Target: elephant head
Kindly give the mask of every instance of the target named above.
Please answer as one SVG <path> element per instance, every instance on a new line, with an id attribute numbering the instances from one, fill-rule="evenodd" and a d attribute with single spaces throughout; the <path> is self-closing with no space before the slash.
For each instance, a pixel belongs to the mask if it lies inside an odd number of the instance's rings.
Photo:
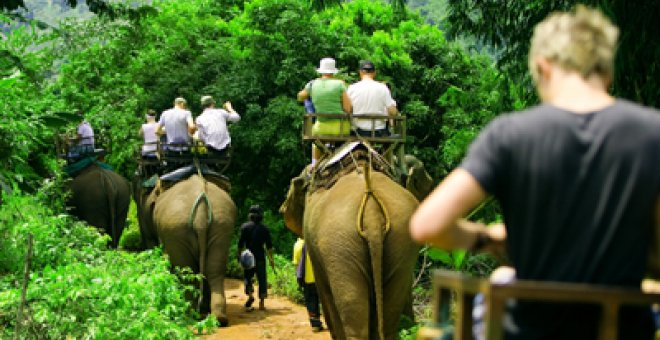
<path id="1" fill-rule="evenodd" d="M 136 205 L 142 245 L 143 249 L 150 249 L 159 245 L 160 243 L 156 232 L 156 228 L 153 221 L 153 213 L 155 206 L 155 202 L 162 190 L 160 181 L 157 181 L 154 188 L 145 187 L 143 184 L 143 178 L 135 175 L 133 182 L 133 194 Z"/>
<path id="2" fill-rule="evenodd" d="M 301 237 L 303 236 L 303 216 L 305 207 L 306 185 L 307 181 L 306 176 L 306 169 L 301 175 L 292 179 L 287 195 L 286 199 L 279 209 L 280 213 L 283 214 L 286 227 L 297 235 Z"/>
<path id="3" fill-rule="evenodd" d="M 405 187 L 420 201 L 424 199 L 431 191 L 434 187 L 433 180 L 426 170 L 423 162 L 411 155 L 405 155 L 403 160 L 408 170 L 405 182 Z"/>
<path id="4" fill-rule="evenodd" d="M 72 194 L 68 203 L 73 207 L 73 215 L 100 229 L 112 238 L 112 247 L 116 248 L 126 223 L 130 199 L 130 185 L 126 179 L 112 171 L 93 163 L 78 172 L 68 185 Z"/>

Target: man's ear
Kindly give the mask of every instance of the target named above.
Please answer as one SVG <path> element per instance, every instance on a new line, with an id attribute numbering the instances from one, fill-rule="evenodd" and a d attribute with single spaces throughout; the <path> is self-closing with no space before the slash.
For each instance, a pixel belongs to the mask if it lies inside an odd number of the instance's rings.
<path id="1" fill-rule="evenodd" d="M 535 67 L 536 67 L 539 78 L 539 80 L 546 80 L 550 77 L 551 69 L 552 71 L 552 66 L 550 62 L 545 58 L 539 56 L 534 59 Z"/>

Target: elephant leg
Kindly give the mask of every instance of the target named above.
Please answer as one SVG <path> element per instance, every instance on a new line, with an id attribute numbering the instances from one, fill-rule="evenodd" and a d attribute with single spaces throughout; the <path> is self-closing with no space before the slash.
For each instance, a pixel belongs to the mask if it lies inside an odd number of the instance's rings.
<path id="1" fill-rule="evenodd" d="M 232 229 L 232 225 L 227 225 L 211 230 L 208 241 L 207 254 L 206 271 L 205 275 L 208 279 L 209 295 L 210 312 L 214 314 L 222 326 L 228 325 L 228 321 L 224 283 L 225 274 L 228 260 Z"/>
<path id="2" fill-rule="evenodd" d="M 196 236 L 193 231 L 187 228 L 170 228 L 163 230 L 159 228 L 157 233 L 160 235 L 164 251 L 168 256 L 170 262 L 173 267 L 188 267 L 195 273 L 199 273 L 198 256 L 199 251 L 198 249 Z M 188 291 L 185 296 L 194 306 L 198 305 L 193 298 L 193 293 Z M 183 284 L 192 285 L 197 281 L 187 281 Z"/>
<path id="3" fill-rule="evenodd" d="M 332 314 L 333 334 L 339 339 L 370 339 L 370 327 L 369 322 L 372 318 L 372 301 L 374 300 L 372 292 L 373 281 L 371 277 L 371 270 L 368 252 L 365 242 L 357 233 L 355 229 L 344 231 L 337 230 L 335 225 L 333 230 L 328 232 L 333 233 L 332 242 L 328 242 L 328 238 L 318 241 L 316 245 L 318 252 L 314 252 L 319 266 L 315 266 L 315 274 L 317 267 L 324 268 L 321 272 L 324 277 L 319 280 L 323 289 L 329 288 L 332 299 L 328 312 Z M 325 305 L 327 299 L 321 299 Z"/>
<path id="4" fill-rule="evenodd" d="M 308 247 L 308 251 L 310 254 L 310 259 L 312 260 L 316 285 L 322 309 L 328 329 L 332 332 L 334 339 L 346 339 L 338 310 L 334 303 L 334 298 L 330 288 L 328 276 L 322 263 L 317 263 L 314 258 L 310 249 Z"/>
<path id="5" fill-rule="evenodd" d="M 411 241 L 406 229 L 401 228 L 397 229 L 393 228 L 385 239 L 385 244 L 383 258 L 383 282 L 384 310 L 384 331 L 386 339 L 396 339 L 398 335 L 398 326 L 400 317 L 406 310 L 406 306 L 412 307 L 411 302 L 411 289 L 413 278 L 413 270 L 417 256 L 417 246 Z"/>

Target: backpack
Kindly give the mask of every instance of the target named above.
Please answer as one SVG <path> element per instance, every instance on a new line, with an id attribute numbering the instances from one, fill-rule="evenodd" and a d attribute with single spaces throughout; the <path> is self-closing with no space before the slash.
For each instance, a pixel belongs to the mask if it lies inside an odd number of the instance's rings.
<path id="1" fill-rule="evenodd" d="M 245 270 L 252 269 L 256 267 L 256 260 L 253 253 L 249 249 L 249 247 L 252 243 L 255 237 L 257 225 L 254 222 L 251 228 L 251 235 L 250 239 L 246 241 L 246 249 L 241 252 L 240 257 L 240 261 L 241 267 Z"/>
<path id="2" fill-rule="evenodd" d="M 299 286 L 302 287 L 305 285 L 305 275 L 306 253 L 306 243 L 302 248 L 301 258 L 297 266 L 296 271 L 296 278 Z"/>
<path id="3" fill-rule="evenodd" d="M 256 263 L 255 258 L 253 254 L 249 249 L 245 249 L 240 255 L 240 261 L 241 267 L 245 270 L 251 269 L 255 267 Z"/>

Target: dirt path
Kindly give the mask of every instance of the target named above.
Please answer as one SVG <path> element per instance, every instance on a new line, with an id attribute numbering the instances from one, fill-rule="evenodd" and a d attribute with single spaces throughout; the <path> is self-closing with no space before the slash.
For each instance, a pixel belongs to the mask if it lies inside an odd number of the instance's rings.
<path id="1" fill-rule="evenodd" d="M 244 304 L 246 299 L 243 289 L 242 281 L 234 279 L 225 279 L 225 285 L 229 322 L 229 327 L 219 328 L 214 335 L 200 337 L 206 340 L 216 339 L 229 340 L 272 339 L 279 339 L 294 340 L 301 339 L 326 340 L 331 339 L 330 333 L 326 330 L 319 333 L 312 333 L 309 323 L 305 306 L 293 303 L 286 298 L 272 295 L 266 300 L 266 311 L 261 311 L 257 308 L 251 312 L 245 311 Z M 257 300 L 255 306 L 259 305 Z"/>

